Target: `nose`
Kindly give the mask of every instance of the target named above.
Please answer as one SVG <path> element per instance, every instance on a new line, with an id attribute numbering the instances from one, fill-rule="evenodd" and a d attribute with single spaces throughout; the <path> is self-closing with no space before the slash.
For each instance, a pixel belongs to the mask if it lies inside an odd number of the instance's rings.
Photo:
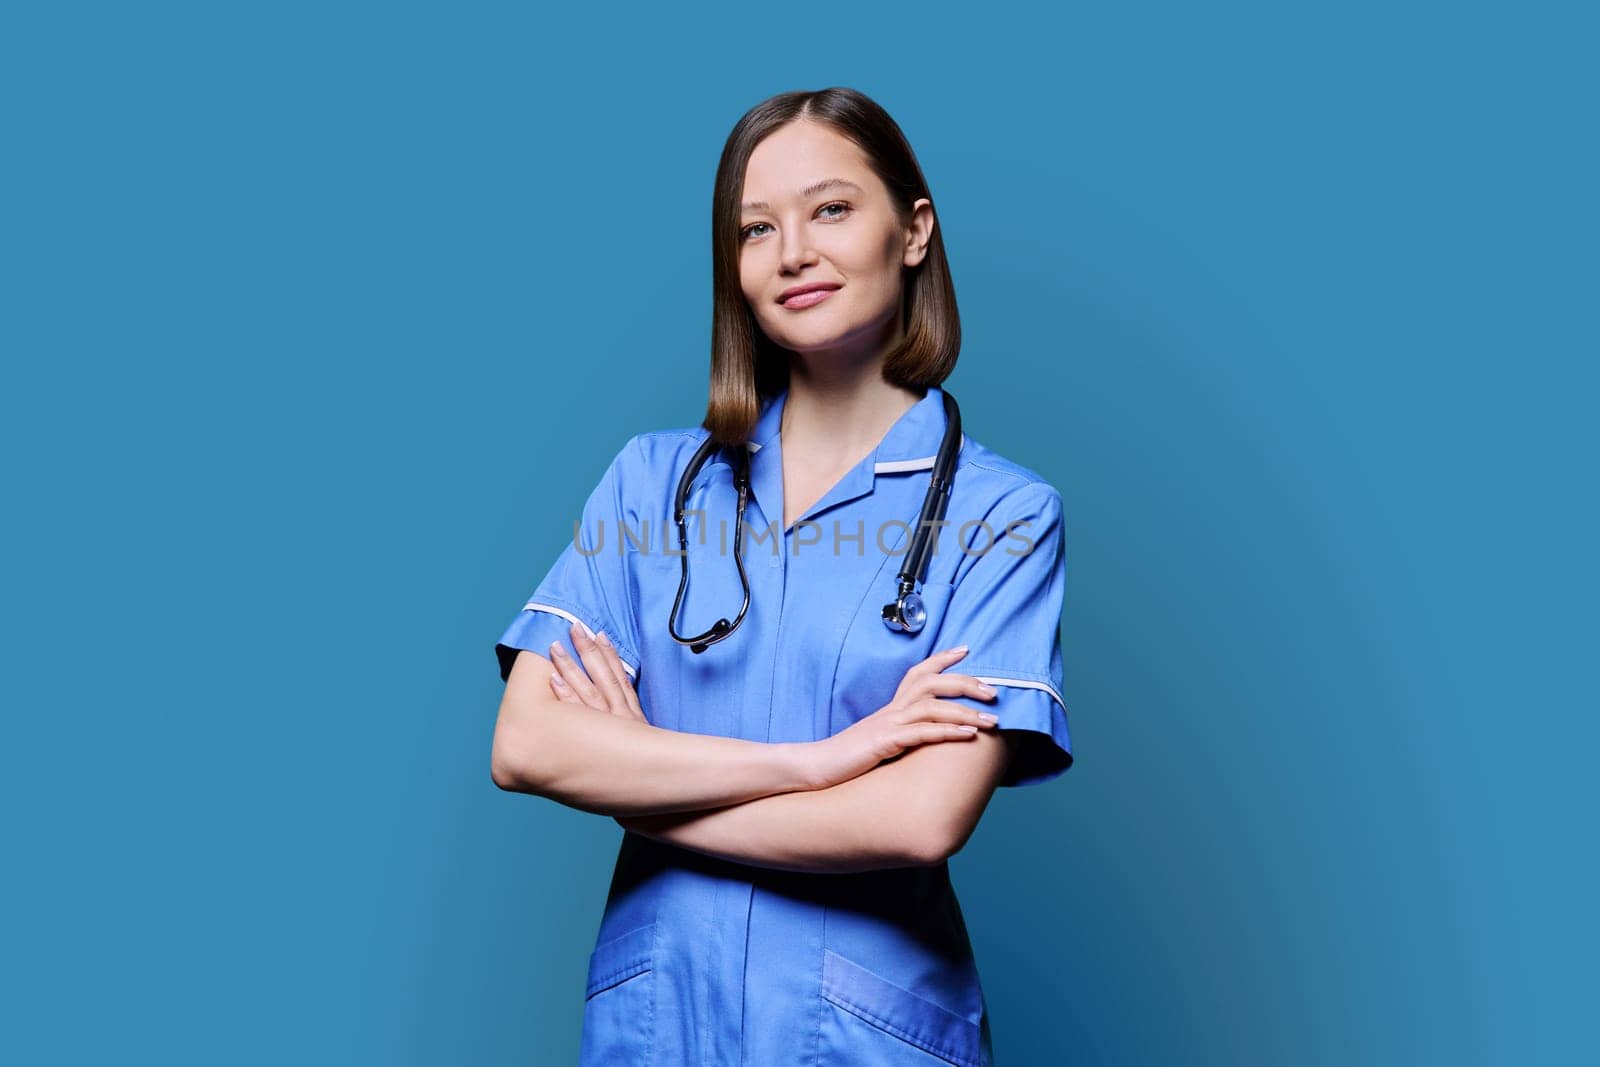
<path id="1" fill-rule="evenodd" d="M 802 267 L 817 263 L 816 254 L 806 237 L 804 228 L 786 227 L 780 234 L 780 260 L 783 270 L 787 273 L 797 273 Z"/>

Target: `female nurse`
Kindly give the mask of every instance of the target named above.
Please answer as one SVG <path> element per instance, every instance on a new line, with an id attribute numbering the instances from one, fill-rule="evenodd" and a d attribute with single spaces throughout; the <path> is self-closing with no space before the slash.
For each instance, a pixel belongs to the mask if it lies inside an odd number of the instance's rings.
<path id="1" fill-rule="evenodd" d="M 1037 474 L 960 434 L 950 494 L 918 587 L 928 620 L 919 630 L 884 623 L 950 420 L 942 388 L 960 349 L 955 297 L 928 187 L 901 129 L 876 103 L 849 88 L 779 94 L 743 115 L 725 144 L 714 187 L 714 316 L 709 408 L 701 426 L 633 435 L 615 456 L 585 505 L 572 539 L 495 646 L 506 687 L 493 740 L 492 773 L 496 785 L 616 818 L 625 831 L 585 981 L 582 1064 L 990 1065 L 990 1016 L 946 861 L 969 839 L 995 787 L 1048 781 L 1071 766 L 1059 634 L 1065 575 L 1060 494 Z"/>

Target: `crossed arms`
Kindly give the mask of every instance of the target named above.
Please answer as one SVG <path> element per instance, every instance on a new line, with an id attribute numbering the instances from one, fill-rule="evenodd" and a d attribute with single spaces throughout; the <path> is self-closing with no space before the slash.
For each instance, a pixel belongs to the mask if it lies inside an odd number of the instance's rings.
<path id="1" fill-rule="evenodd" d="M 524 650 L 515 659 L 501 703 L 491 759 L 491 777 L 499 788 L 545 796 L 580 810 L 614 816 L 623 827 L 644 836 L 728 860 L 783 870 L 841 872 L 937 864 L 960 850 L 973 832 L 1008 763 L 1017 735 L 983 728 L 966 740 L 920 744 L 845 781 L 827 785 L 809 744 L 766 743 L 662 729 L 626 712 L 621 702 L 637 703 L 612 650 L 575 630 L 573 636 L 587 678 L 617 712 L 609 713 L 552 691 L 552 675 L 567 675 L 544 656 Z"/>

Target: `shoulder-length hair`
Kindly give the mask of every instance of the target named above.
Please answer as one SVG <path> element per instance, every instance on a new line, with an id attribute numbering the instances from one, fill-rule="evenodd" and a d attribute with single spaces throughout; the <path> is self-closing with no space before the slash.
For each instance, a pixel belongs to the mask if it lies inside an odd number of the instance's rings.
<path id="1" fill-rule="evenodd" d="M 792 91 L 773 96 L 744 113 L 727 138 L 715 177 L 713 208 L 713 322 L 709 404 L 703 425 L 721 445 L 745 444 L 765 401 L 783 390 L 789 379 L 788 354 L 760 330 L 741 288 L 739 238 L 742 192 L 748 162 L 757 144 L 782 126 L 801 119 L 828 125 L 861 148 L 875 174 L 885 185 L 899 223 L 908 226 L 916 199 L 932 198 L 918 162 L 900 127 L 879 104 L 854 89 L 835 87 L 816 91 Z M 942 240 L 942 227 L 935 225 L 922 262 L 906 271 L 901 312 L 906 324 L 903 340 L 885 356 L 884 379 L 917 391 L 941 384 L 955 367 L 960 347 L 960 327 L 954 288 Z"/>

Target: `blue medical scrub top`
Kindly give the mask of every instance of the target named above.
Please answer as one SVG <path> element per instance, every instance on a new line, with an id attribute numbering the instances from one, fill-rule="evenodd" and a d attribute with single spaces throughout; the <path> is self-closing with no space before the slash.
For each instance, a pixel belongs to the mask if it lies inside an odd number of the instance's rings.
<path id="1" fill-rule="evenodd" d="M 547 655 L 554 640 L 571 650 L 570 622 L 611 635 L 651 724 L 675 730 L 768 742 L 808 742 L 829 736 L 888 704 L 908 668 L 936 651 L 967 643 L 971 651 L 948 670 L 984 678 L 999 689 L 995 701 L 948 698 L 997 714 L 999 729 L 1027 732 L 1002 785 L 1049 781 L 1072 763 L 1059 635 L 1065 576 L 1061 497 L 1043 478 L 964 436 L 945 519 L 921 589 L 930 618 L 917 636 L 891 631 L 881 620 L 923 501 L 946 422 L 941 390 L 935 387 L 899 418 L 876 448 L 788 529 L 783 529 L 780 423 L 787 391 L 767 401 L 750 440 L 750 488 L 743 549 L 752 602 L 736 633 L 696 656 L 669 636 L 668 621 L 681 576 L 672 498 L 683 469 L 709 431 L 701 427 L 639 434 L 622 447 L 586 503 L 579 529 L 496 644 L 502 679 L 521 648 Z M 946 863 L 847 874 L 780 871 L 713 858 L 625 831 L 587 975 L 581 1049 L 582 1064 L 985 1065 L 992 1062 L 989 1021 L 976 964 Z M 719 453 L 696 476 L 687 499 L 690 577 L 676 629 L 695 635 L 737 612 L 743 599 L 733 552 L 736 501 L 731 464 Z"/>

